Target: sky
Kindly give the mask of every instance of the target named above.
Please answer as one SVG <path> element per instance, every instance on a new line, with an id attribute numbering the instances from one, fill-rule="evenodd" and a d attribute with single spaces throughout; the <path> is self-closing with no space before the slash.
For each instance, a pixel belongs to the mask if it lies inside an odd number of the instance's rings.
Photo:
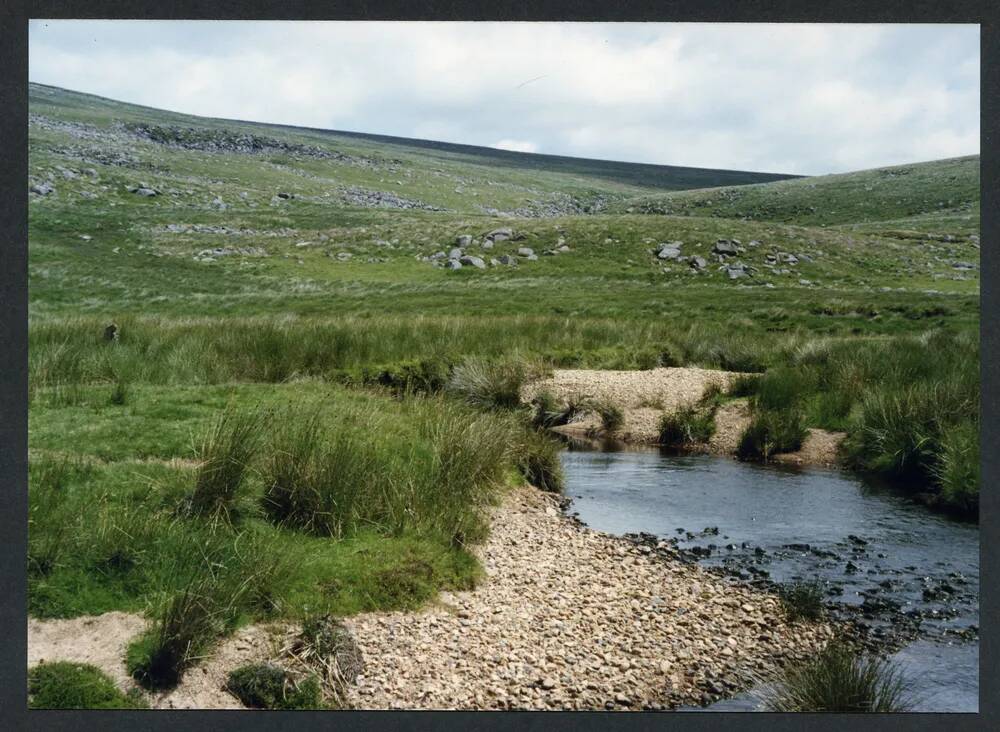
<path id="1" fill-rule="evenodd" d="M 182 113 L 429 139 L 523 151 L 637 162 L 802 174 L 825 174 L 979 153 L 979 29 L 977 25 L 715 24 L 645 23 L 528 23 L 32 20 L 29 27 L 29 80 Z"/>

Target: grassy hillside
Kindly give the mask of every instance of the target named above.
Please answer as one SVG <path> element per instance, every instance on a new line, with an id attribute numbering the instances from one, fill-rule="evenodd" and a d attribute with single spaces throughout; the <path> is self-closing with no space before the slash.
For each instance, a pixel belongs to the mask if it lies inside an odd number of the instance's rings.
<path id="1" fill-rule="evenodd" d="M 782 222 L 813 226 L 838 226 L 855 231 L 878 231 L 903 238 L 909 233 L 966 235 L 978 233 L 980 177 L 979 155 L 952 159 L 762 184 L 643 196 L 616 204 L 621 211 Z"/>
<path id="2" fill-rule="evenodd" d="M 532 427 L 529 407 L 511 407 L 527 376 L 558 365 L 629 369 L 688 364 L 765 374 L 753 397 L 757 437 L 767 442 L 769 425 L 846 429 L 852 466 L 894 477 L 948 505 L 974 512 L 978 494 L 978 346 L 979 304 L 978 167 L 974 157 L 849 175 L 670 193 L 671 189 L 746 181 L 741 173 L 559 159 L 424 142 L 190 117 L 31 84 L 29 130 L 30 605 L 35 615 L 68 616 L 114 609 L 147 609 L 160 631 L 130 652 L 134 671 L 145 680 L 163 657 L 176 674 L 189 662 L 176 648 L 200 648 L 249 619 L 415 606 L 443 587 L 465 587 L 479 576 L 471 545 L 483 537 L 482 509 L 514 479 L 559 486 L 557 446 Z M 225 567 L 206 585 L 199 562 Z M 310 557 L 290 569 L 283 557 Z M 193 590 L 205 604 L 184 605 Z"/>

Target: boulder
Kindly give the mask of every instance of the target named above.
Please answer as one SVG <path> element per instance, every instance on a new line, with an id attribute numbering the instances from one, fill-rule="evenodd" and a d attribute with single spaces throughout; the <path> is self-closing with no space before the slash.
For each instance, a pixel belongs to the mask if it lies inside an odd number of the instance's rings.
<path id="1" fill-rule="evenodd" d="M 463 265 L 458 259 L 454 258 L 449 258 L 445 265 L 446 269 L 456 270 L 461 269 Z"/>
<path id="2" fill-rule="evenodd" d="M 657 253 L 657 258 L 665 260 L 676 260 L 681 256 L 680 249 L 670 245 L 663 245 Z"/>
<path id="3" fill-rule="evenodd" d="M 429 256 L 429 260 L 433 261 L 447 258 L 447 254 L 443 251 L 439 251 Z"/>
<path id="4" fill-rule="evenodd" d="M 460 259 L 464 254 L 461 249 L 456 247 L 451 249 L 448 254 L 448 259 Z"/>
<path id="5" fill-rule="evenodd" d="M 509 239 L 513 237 L 513 230 L 509 228 L 498 228 L 486 234 L 485 239 L 496 242 Z"/>
<path id="6" fill-rule="evenodd" d="M 351 252 L 342 251 L 337 253 L 336 258 L 340 261 L 349 261 L 354 256 Z"/>
<path id="7" fill-rule="evenodd" d="M 500 256 L 497 260 L 500 264 L 512 266 L 517 264 L 517 258 L 512 255 L 505 254 Z"/>
<path id="8" fill-rule="evenodd" d="M 738 244 L 732 241 L 723 239 L 716 240 L 716 242 L 712 250 L 713 253 L 725 256 L 735 256 L 738 252 Z"/>
<path id="9" fill-rule="evenodd" d="M 560 253 L 566 253 L 571 251 L 570 247 L 565 244 L 560 245 L 562 246 L 557 247 L 556 251 Z"/>
<path id="10" fill-rule="evenodd" d="M 703 258 L 699 256 L 690 257 L 689 264 L 693 269 L 699 270 L 703 270 L 707 265 L 707 261 Z"/>
<path id="11" fill-rule="evenodd" d="M 779 252 L 777 256 L 779 261 L 784 263 L 793 264 L 797 264 L 799 260 L 795 255 L 785 252 Z"/>
<path id="12" fill-rule="evenodd" d="M 517 249 L 517 254 L 524 257 L 530 257 L 534 255 L 534 253 L 532 249 L 528 247 L 521 247 Z"/>
<path id="13" fill-rule="evenodd" d="M 485 250 L 490 250 L 494 247 L 494 242 L 489 240 L 484 240 L 481 245 L 481 248 Z"/>
<path id="14" fill-rule="evenodd" d="M 456 245 L 460 248 L 464 248 L 470 246 L 472 242 L 472 235 L 460 235 L 456 237 Z"/>
<path id="15" fill-rule="evenodd" d="M 288 200 L 294 197 L 293 194 L 285 192 L 278 192 L 277 197 L 281 199 Z"/>
<path id="16" fill-rule="evenodd" d="M 42 183 L 31 186 L 30 191 L 38 195 L 46 196 L 56 191 L 55 190 L 50 183 Z"/>
<path id="17" fill-rule="evenodd" d="M 144 184 L 139 186 L 128 189 L 133 193 L 145 197 L 151 197 L 159 195 L 159 191 L 155 189 L 147 187 Z"/>
<path id="18" fill-rule="evenodd" d="M 468 255 L 460 257 L 459 262 L 463 265 L 472 266 L 479 269 L 485 269 L 486 265 L 485 261 L 479 257 Z"/>

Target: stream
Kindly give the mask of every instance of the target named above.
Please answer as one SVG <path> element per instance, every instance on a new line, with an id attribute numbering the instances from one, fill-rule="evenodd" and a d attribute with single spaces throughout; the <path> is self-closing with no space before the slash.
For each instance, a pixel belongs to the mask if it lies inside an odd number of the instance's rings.
<path id="1" fill-rule="evenodd" d="M 891 650 L 909 682 L 915 711 L 978 712 L 979 526 L 935 513 L 893 490 L 844 471 L 764 466 L 717 456 L 672 454 L 662 450 L 571 442 L 563 457 L 566 482 L 567 512 L 597 530 L 633 538 L 652 547 L 667 540 L 688 560 L 756 586 L 773 588 L 775 583 L 818 581 L 823 585 L 829 614 L 854 623 L 872 642 Z M 710 711 L 754 711 L 759 704 L 753 690 L 705 708 Z"/>

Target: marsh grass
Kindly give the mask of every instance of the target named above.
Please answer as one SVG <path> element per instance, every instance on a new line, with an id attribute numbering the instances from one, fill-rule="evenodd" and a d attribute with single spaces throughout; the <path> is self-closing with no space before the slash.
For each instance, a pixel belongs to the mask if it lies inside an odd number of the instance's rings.
<path id="1" fill-rule="evenodd" d="M 675 411 L 662 415 L 659 427 L 659 440 L 662 445 L 677 447 L 708 443 L 715 431 L 715 409 L 710 406 L 704 406 L 700 404 L 693 404 L 684 406 Z"/>
<path id="2" fill-rule="evenodd" d="M 473 406 L 489 409 L 515 409 L 521 405 L 521 390 L 529 378 L 529 368 L 523 361 L 512 358 L 493 360 L 478 358 L 469 358 L 456 366 L 453 370 L 447 386 L 447 391 L 463 399 Z"/>
<path id="3" fill-rule="evenodd" d="M 737 457 L 742 460 L 769 460 L 771 456 L 780 453 L 792 452 L 800 448 L 806 435 L 806 431 L 802 413 L 794 408 L 779 410 L 754 411 L 749 424 L 741 436 L 737 449 Z"/>
<path id="4" fill-rule="evenodd" d="M 139 693 L 122 693 L 108 676 L 93 665 L 64 661 L 39 664 L 28 671 L 28 706 L 32 709 L 142 709 L 148 706 Z"/>
<path id="5" fill-rule="evenodd" d="M 912 692 L 898 665 L 886 659 L 857 651 L 842 643 L 833 642 L 813 660 L 801 666 L 789 668 L 780 680 L 762 694 L 765 709 L 774 712 L 796 712 L 887 713 L 910 711 L 914 703 Z"/>
<path id="6" fill-rule="evenodd" d="M 261 446 L 267 415 L 256 409 L 229 407 L 218 415 L 207 428 L 196 450 L 196 457 L 199 462 L 193 491 L 190 497 L 190 508 L 193 514 L 231 521 L 235 518 L 238 502 L 245 498 L 243 493 L 247 483 L 247 474 Z"/>
<path id="7" fill-rule="evenodd" d="M 263 507 L 273 521 L 320 535 L 339 536 L 365 526 L 396 536 L 406 531 L 474 542 L 486 532 L 481 509 L 493 499 L 511 460 L 515 422 L 505 414 L 481 413 L 442 397 L 411 397 L 402 404 L 412 429 L 401 431 L 400 427 L 358 409 L 342 408 L 325 412 L 319 404 L 291 408 L 280 415 L 266 450 L 268 456 L 262 469 L 265 486 Z"/>
<path id="8" fill-rule="evenodd" d="M 525 429 L 520 431 L 515 449 L 516 461 L 519 472 L 529 484 L 547 492 L 561 492 L 565 485 L 565 477 L 560 457 L 563 447 L 560 442 L 539 429 Z"/>

